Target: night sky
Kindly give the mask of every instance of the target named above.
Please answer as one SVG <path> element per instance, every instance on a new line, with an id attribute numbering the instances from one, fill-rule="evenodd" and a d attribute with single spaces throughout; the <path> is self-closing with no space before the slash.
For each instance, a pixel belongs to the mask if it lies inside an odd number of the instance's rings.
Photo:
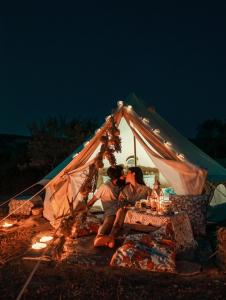
<path id="1" fill-rule="evenodd" d="M 1 11 L 0 24 L 0 97 L 1 101 L 0 118 L 0 133 L 28 134 L 27 125 L 33 121 L 43 120 L 49 116 L 62 115 L 72 117 L 97 118 L 102 121 L 116 105 L 117 101 L 126 97 L 129 93 L 134 92 L 148 103 L 154 105 L 159 113 L 182 133 L 189 137 L 194 137 L 199 122 L 211 118 L 226 118 L 226 6 L 225 1 L 209 1 L 193 3 L 189 1 L 178 1 L 176 5 L 171 1 L 91 1 L 71 1 L 71 5 L 64 1 L 46 1 L 44 5 L 35 0 L 36 6 L 30 2 L 23 6 L 19 0 L 6 11 Z"/>

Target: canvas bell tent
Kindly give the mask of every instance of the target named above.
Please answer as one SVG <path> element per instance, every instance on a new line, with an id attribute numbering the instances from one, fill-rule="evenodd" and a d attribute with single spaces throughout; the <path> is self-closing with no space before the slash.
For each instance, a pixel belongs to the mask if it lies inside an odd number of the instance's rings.
<path id="1" fill-rule="evenodd" d="M 129 165 L 132 159 L 140 166 L 150 171 L 154 170 L 158 170 L 158 177 L 162 185 L 172 187 L 178 195 L 197 195 L 201 193 L 203 189 L 207 175 L 212 180 L 226 179 L 226 170 L 181 135 L 163 119 L 152 109 L 147 109 L 138 101 L 133 101 L 133 107 L 130 105 L 124 105 L 122 101 L 118 101 L 118 107 L 112 115 L 108 117 L 102 127 L 98 129 L 93 137 L 88 142 L 83 145 L 45 177 L 40 183 L 46 186 L 46 191 L 44 203 L 44 216 L 52 222 L 54 222 L 69 213 L 69 202 L 73 203 L 74 209 L 83 198 L 79 190 L 89 175 L 90 167 L 94 165 L 102 144 L 102 137 L 105 136 L 111 126 L 113 119 L 120 132 L 121 144 L 121 152 L 115 152 L 115 156 L 117 164 Z M 110 164 L 106 158 L 103 159 L 103 168 L 107 168 Z"/>

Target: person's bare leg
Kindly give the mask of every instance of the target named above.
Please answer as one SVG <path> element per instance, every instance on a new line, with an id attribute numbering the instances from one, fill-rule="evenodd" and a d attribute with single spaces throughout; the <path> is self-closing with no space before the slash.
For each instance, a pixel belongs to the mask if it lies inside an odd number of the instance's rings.
<path id="1" fill-rule="evenodd" d="M 124 222 L 127 211 L 127 209 L 125 208 L 121 208 L 117 210 L 116 217 L 111 231 L 110 236 L 114 238 L 118 235 L 118 233 L 122 227 Z"/>
<path id="2" fill-rule="evenodd" d="M 102 246 L 107 246 L 111 247 L 107 244 L 112 240 L 110 238 L 107 234 L 111 231 L 115 218 L 115 216 L 106 216 L 103 223 L 100 227 L 98 231 L 98 233 L 94 241 L 94 245 L 95 247 Z"/>
<path id="3" fill-rule="evenodd" d="M 116 216 L 114 215 L 110 215 L 105 217 L 103 222 L 101 226 L 99 227 L 98 231 L 97 236 L 108 234 L 110 233 L 114 223 Z"/>

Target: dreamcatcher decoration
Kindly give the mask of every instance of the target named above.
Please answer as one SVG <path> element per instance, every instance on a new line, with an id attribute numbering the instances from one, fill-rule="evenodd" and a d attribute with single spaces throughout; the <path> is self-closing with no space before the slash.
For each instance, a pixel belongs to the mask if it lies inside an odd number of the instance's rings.
<path id="1" fill-rule="evenodd" d="M 115 117 L 111 116 L 111 125 L 110 127 L 100 139 L 101 145 L 100 151 L 99 152 L 94 160 L 94 163 L 89 166 L 89 171 L 86 179 L 81 187 L 80 192 L 83 196 L 85 200 L 87 200 L 89 192 L 95 192 L 98 175 L 98 171 L 99 169 L 104 167 L 103 159 L 106 158 L 109 162 L 112 167 L 116 166 L 116 159 L 114 153 L 117 152 L 121 152 L 121 146 L 120 131 L 117 127 L 115 123 L 114 118 Z"/>

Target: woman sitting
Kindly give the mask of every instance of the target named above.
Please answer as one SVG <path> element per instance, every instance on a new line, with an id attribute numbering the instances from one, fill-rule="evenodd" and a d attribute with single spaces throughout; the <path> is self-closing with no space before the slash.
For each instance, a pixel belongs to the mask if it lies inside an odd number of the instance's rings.
<path id="1" fill-rule="evenodd" d="M 147 187 L 144 182 L 143 177 L 142 169 L 139 167 L 130 167 L 128 171 L 126 178 L 126 182 L 127 184 L 121 192 L 119 196 L 119 201 L 124 201 L 134 206 L 136 202 L 142 199 L 147 199 L 147 198 L 150 194 L 152 192 L 151 188 Z"/>

